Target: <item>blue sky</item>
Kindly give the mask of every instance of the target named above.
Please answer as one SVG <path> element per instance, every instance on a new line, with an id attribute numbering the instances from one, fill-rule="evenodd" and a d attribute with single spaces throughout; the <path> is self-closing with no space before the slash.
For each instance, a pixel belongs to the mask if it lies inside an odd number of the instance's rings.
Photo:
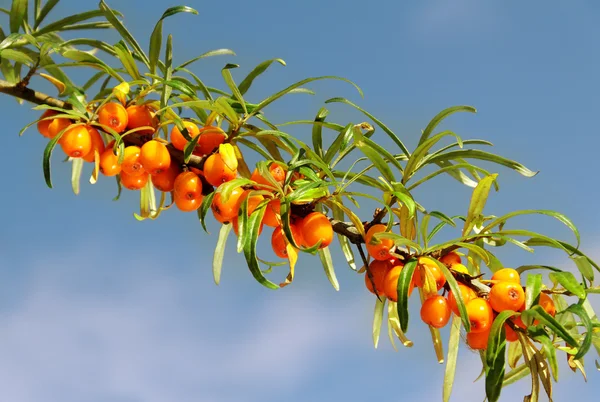
<path id="1" fill-rule="evenodd" d="M 4 153 L 0 161 L 4 182 L 0 212 L 0 387 L 3 400 L 52 402 L 273 401 L 379 400 L 440 401 L 444 366 L 437 365 L 426 328 L 414 317 L 408 334 L 416 346 L 394 352 L 385 335 L 375 351 L 370 336 L 374 298 L 364 287 L 363 278 L 347 268 L 337 247 L 332 249 L 341 290 L 333 291 L 315 257 L 301 256 L 294 285 L 272 292 L 254 282 L 242 258 L 229 245 L 220 286 L 213 284 L 210 262 L 216 241 L 216 224 L 210 225 L 212 236 L 204 234 L 194 215 L 168 211 L 156 221 L 137 222 L 131 214 L 139 208 L 135 193 L 126 193 L 119 202 L 111 201 L 117 188 L 110 179 L 93 186 L 84 183 L 80 196 L 71 194 L 69 167 L 57 156 L 53 161 L 54 190 L 45 187 L 40 163 L 45 141 L 33 129 L 20 139 L 18 131 L 37 116 L 10 98 L 2 97 Z M 600 62 L 597 49 L 599 5 L 592 2 L 484 2 L 473 0 L 402 2 L 315 1 L 291 2 L 274 1 L 228 2 L 225 6 L 192 0 L 185 4 L 199 9 L 200 16 L 180 15 L 165 22 L 164 32 L 173 33 L 176 63 L 215 48 L 232 48 L 238 56 L 213 58 L 196 64 L 193 70 L 211 84 L 221 87 L 220 68 L 229 61 L 242 65 L 234 74 L 238 81 L 258 62 L 280 56 L 288 67 L 276 65 L 257 81 L 246 98 L 255 102 L 304 77 L 332 74 L 347 77 L 360 85 L 366 94 L 362 100 L 351 87 L 335 81 L 311 84 L 317 96 L 293 95 L 266 110 L 272 122 L 313 118 L 324 100 L 338 95 L 349 98 L 382 119 L 410 146 L 415 146 L 421 130 L 439 110 L 455 104 L 468 104 L 478 108 L 478 114 L 452 116 L 443 126 L 467 138 L 483 138 L 496 144 L 494 151 L 541 172 L 531 180 L 499 168 L 501 192 L 492 194 L 486 212 L 498 215 L 513 209 L 539 208 L 560 210 L 572 218 L 581 230 L 583 250 L 600 260 L 600 216 L 597 212 L 597 151 L 600 141 L 596 132 Z M 441 177 L 416 193 L 424 206 L 453 214 L 466 213 L 470 189 Z M 124 13 L 127 26 L 145 47 L 156 20 L 173 1 L 113 2 L 108 3 Z M 472 383 L 481 369 L 478 356 L 462 348 L 453 401 L 480 401 L 484 399 L 483 382 Z M 587 383 L 561 365 L 561 380 L 555 387 L 555 400 L 562 401 L 575 390 L 580 401 L 592 401 L 600 388 L 590 352 Z M 536 262 L 572 268 L 559 253 L 541 252 L 531 255 L 514 247 L 499 254 L 507 267 Z M 545 218 L 520 220 L 526 227 L 570 240 L 568 230 Z M 62 0 L 50 19 L 97 6 L 95 2 Z M 342 105 L 331 105 L 332 120 L 344 124 L 365 119 Z M 527 380 L 505 389 L 501 401 L 518 400 L 529 391 Z M 261 255 L 271 258 L 267 241 L 260 246 Z M 108 32 L 105 41 L 115 44 L 117 35 Z M 306 136 L 309 127 L 289 131 Z M 363 207 L 360 215 L 368 219 L 370 209 Z"/>

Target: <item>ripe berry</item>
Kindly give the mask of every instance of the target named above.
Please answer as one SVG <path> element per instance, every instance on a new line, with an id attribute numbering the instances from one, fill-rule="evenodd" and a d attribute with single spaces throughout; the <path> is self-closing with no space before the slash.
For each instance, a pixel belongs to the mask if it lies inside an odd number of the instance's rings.
<path id="1" fill-rule="evenodd" d="M 283 185 L 285 178 L 285 171 L 281 165 L 276 162 L 272 162 L 268 169 L 272 177 L 279 185 Z M 274 185 L 266 178 L 261 175 L 256 168 L 251 175 L 251 180 L 252 180 L 259 184 L 271 187 Z"/>
<path id="2" fill-rule="evenodd" d="M 399 277 L 404 265 L 402 262 L 393 262 L 389 261 L 392 267 L 385 276 L 383 286 L 385 294 L 391 301 L 397 302 L 397 289 Z M 408 292 L 408 297 L 410 297 L 414 288 L 414 282 L 411 281 Z"/>
<path id="3" fill-rule="evenodd" d="M 100 156 L 100 164 L 99 168 L 100 172 L 106 176 L 115 176 L 121 172 L 121 166 L 118 162 L 119 157 L 113 153 L 113 147 L 109 144 L 106 148 L 104 152 Z"/>
<path id="4" fill-rule="evenodd" d="M 140 160 L 141 149 L 139 147 L 131 145 L 124 148 L 124 155 L 123 160 L 121 166 L 122 171 L 129 175 L 137 175 L 142 174 L 146 172 L 144 169 Z"/>
<path id="5" fill-rule="evenodd" d="M 147 183 L 149 178 L 149 174 L 144 172 L 143 174 L 130 175 L 123 171 L 122 170 L 120 174 L 121 182 L 122 186 L 130 190 L 139 190 L 143 188 Z"/>
<path id="6" fill-rule="evenodd" d="M 280 225 L 280 208 L 281 204 L 279 199 L 272 199 L 267 205 L 265 209 L 265 213 L 263 217 L 263 223 L 268 226 L 272 227 L 276 227 Z"/>
<path id="7" fill-rule="evenodd" d="M 90 152 L 82 157 L 87 162 L 95 162 L 95 150 L 97 150 L 99 155 L 103 153 L 105 149 L 104 141 L 100 133 L 94 127 L 90 126 L 85 126 L 90 136 L 92 145 Z"/>
<path id="8" fill-rule="evenodd" d="M 188 212 L 196 210 L 200 207 L 203 198 L 202 189 L 202 182 L 196 174 L 190 171 L 186 172 L 183 172 L 177 176 L 174 185 L 174 200 L 177 207 L 184 212 Z"/>
<path id="9" fill-rule="evenodd" d="M 204 176 L 208 183 L 216 187 L 235 178 L 237 174 L 237 170 L 229 168 L 224 162 L 220 154 L 216 153 L 209 156 L 206 160 L 204 166 Z"/>
<path id="10" fill-rule="evenodd" d="M 493 311 L 488 301 L 482 298 L 476 298 L 466 303 L 466 308 L 471 327 L 471 333 L 479 333 L 489 331 L 493 322 Z"/>
<path id="11" fill-rule="evenodd" d="M 139 159 L 144 170 L 152 175 L 159 174 L 167 169 L 171 163 L 171 158 L 167 147 L 162 143 L 156 140 L 147 141 L 141 148 L 140 153 L 140 159 Z"/>
<path id="12" fill-rule="evenodd" d="M 48 126 L 48 130 L 47 130 L 49 138 L 53 138 L 57 136 L 61 131 L 67 128 L 72 124 L 70 120 L 66 118 L 56 118 L 51 121 Z"/>
<path id="13" fill-rule="evenodd" d="M 37 128 L 41 135 L 47 138 L 51 138 L 51 136 L 48 130 L 50 123 L 55 119 L 50 119 L 46 120 L 42 120 L 38 121 L 37 126 Z M 53 116 L 59 113 L 55 111 L 49 109 L 45 111 L 44 112 L 39 119 L 41 119 Z"/>
<path id="14" fill-rule="evenodd" d="M 520 277 L 519 273 L 515 269 L 509 268 L 504 268 L 499 270 L 494 273 L 491 279 L 493 281 L 504 281 L 509 282 L 520 283 Z"/>
<path id="15" fill-rule="evenodd" d="M 453 264 L 451 267 L 451 269 L 455 271 L 460 273 L 469 274 L 468 268 L 462 264 L 458 263 L 459 264 Z"/>
<path id="16" fill-rule="evenodd" d="M 468 286 L 462 284 L 458 284 L 461 294 L 463 301 L 465 305 L 470 301 L 476 298 L 477 296 L 476 292 Z M 460 316 L 460 314 L 456 300 L 452 291 L 448 292 L 448 301 L 451 309 L 456 315 Z"/>
<path id="17" fill-rule="evenodd" d="M 448 266 L 451 266 L 455 264 L 461 264 L 462 262 L 460 257 L 457 253 L 453 252 L 451 252 L 439 258 L 439 261 Z"/>
<path id="18" fill-rule="evenodd" d="M 113 102 L 109 102 L 100 107 L 97 112 L 98 118 L 98 122 L 102 125 L 109 127 L 114 130 L 118 133 L 124 132 L 127 126 L 128 122 L 128 114 L 125 108 L 119 103 Z"/>
<path id="19" fill-rule="evenodd" d="M 518 336 L 516 332 L 507 324 L 504 324 L 506 339 L 509 342 L 514 342 L 518 340 Z"/>
<path id="20" fill-rule="evenodd" d="M 147 126 L 152 127 L 151 129 L 147 129 L 136 131 L 136 133 L 141 134 L 151 134 L 155 132 L 158 125 L 158 120 L 152 113 L 148 106 L 144 105 L 130 105 L 126 110 L 128 118 L 127 125 L 127 129 L 131 130 L 137 128 Z"/>
<path id="21" fill-rule="evenodd" d="M 216 149 L 225 141 L 226 137 L 224 131 L 218 127 L 212 126 L 206 126 L 199 129 L 199 133 L 200 137 L 197 143 L 197 145 L 193 153 L 198 156 L 202 156 L 210 154 Z"/>
<path id="22" fill-rule="evenodd" d="M 367 288 L 371 293 L 375 294 L 373 284 L 375 284 L 375 289 L 377 290 L 377 294 L 384 297 L 388 294 L 385 290 L 385 280 L 386 276 L 392 267 L 389 261 L 385 261 L 373 260 L 369 265 L 368 272 L 365 272 L 365 284 Z M 368 273 L 370 272 L 372 276 L 372 283 Z"/>
<path id="23" fill-rule="evenodd" d="M 501 312 L 507 310 L 518 311 L 523 305 L 525 301 L 525 296 L 524 291 L 520 284 L 512 282 L 497 282 L 491 289 L 489 296 L 489 303 L 496 312 Z"/>
<path id="24" fill-rule="evenodd" d="M 237 187 L 232 190 L 227 198 L 223 199 L 221 192 L 216 192 L 211 205 L 211 209 L 217 214 L 219 218 L 222 218 L 224 222 L 230 221 L 234 216 L 237 216 L 241 200 L 244 194 L 244 190 L 240 187 Z"/>
<path id="25" fill-rule="evenodd" d="M 320 212 L 312 212 L 305 217 L 299 222 L 299 226 L 302 236 L 307 247 L 314 247 L 320 240 L 321 242 L 319 248 L 322 249 L 328 246 L 333 241 L 333 229 L 331 223 L 327 217 Z"/>
<path id="26" fill-rule="evenodd" d="M 451 313 L 451 311 L 446 298 L 442 296 L 435 296 L 427 299 L 423 304 L 420 311 L 421 319 L 427 324 L 435 328 L 442 328 L 448 323 Z"/>
<path id="27" fill-rule="evenodd" d="M 487 349 L 490 332 L 489 328 L 488 330 L 481 332 L 471 332 L 467 333 L 467 343 L 470 348 L 476 350 L 483 350 Z"/>
<path id="28" fill-rule="evenodd" d="M 74 158 L 79 158 L 89 153 L 92 148 L 92 143 L 91 136 L 84 126 L 75 126 L 67 129 L 60 138 L 59 143 L 67 156 Z"/>
<path id="29" fill-rule="evenodd" d="M 171 142 L 176 149 L 183 151 L 188 141 L 185 138 L 179 129 L 175 126 L 171 129 L 170 138 Z M 192 138 L 198 135 L 200 131 L 199 130 L 197 125 L 191 122 L 186 121 L 182 123 L 187 130 L 190 137 Z"/>
<path id="30" fill-rule="evenodd" d="M 162 171 L 161 173 L 151 176 L 152 184 L 153 182 L 154 187 L 163 192 L 170 192 L 174 190 L 174 184 L 177 177 L 181 172 L 180 167 L 175 163 L 171 163 L 168 169 Z"/>
<path id="31" fill-rule="evenodd" d="M 436 282 L 437 290 L 439 290 L 446 284 L 446 279 L 443 273 L 437 265 L 437 264 L 430 259 L 426 257 L 420 257 L 418 263 L 421 269 L 417 268 L 415 272 L 414 277 L 415 285 L 422 288 L 426 280 L 425 272 L 422 271 L 427 271 L 432 274 Z"/>
<path id="32" fill-rule="evenodd" d="M 272 248 L 274 252 L 278 257 L 283 258 L 288 258 L 288 255 L 286 247 L 288 242 L 284 231 L 282 227 L 278 227 L 274 229 L 271 239 Z M 295 242 L 299 246 L 302 242 L 302 235 L 294 223 L 290 223 L 290 229 Z"/>
<path id="33" fill-rule="evenodd" d="M 382 224 L 375 224 L 369 228 L 365 236 L 365 243 L 367 251 L 371 257 L 377 260 L 386 260 L 390 258 L 390 250 L 394 245 L 393 239 L 379 239 L 379 242 L 376 244 L 371 244 L 374 234 L 384 232 L 387 230 L 387 226 Z"/>
<path id="34" fill-rule="evenodd" d="M 556 314 L 556 308 L 554 302 L 551 297 L 547 294 L 543 292 L 541 293 L 540 294 L 539 302 L 538 304 L 550 315 L 554 317 Z"/>

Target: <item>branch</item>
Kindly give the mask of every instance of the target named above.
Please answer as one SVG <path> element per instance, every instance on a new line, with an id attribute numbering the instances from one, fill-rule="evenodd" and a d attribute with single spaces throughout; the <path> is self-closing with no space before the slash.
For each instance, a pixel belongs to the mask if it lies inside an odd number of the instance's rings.
<path id="1" fill-rule="evenodd" d="M 0 92 L 5 94 L 25 100 L 38 105 L 45 105 L 66 109 L 70 109 L 73 107 L 66 102 L 52 97 L 48 95 L 23 86 L 19 86 L 0 79 Z"/>

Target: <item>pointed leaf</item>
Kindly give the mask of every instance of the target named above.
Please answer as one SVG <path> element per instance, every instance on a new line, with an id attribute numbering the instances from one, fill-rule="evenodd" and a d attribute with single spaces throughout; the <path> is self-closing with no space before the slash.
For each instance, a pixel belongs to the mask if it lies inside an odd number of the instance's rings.
<path id="1" fill-rule="evenodd" d="M 451 107 L 444 110 L 439 113 L 432 119 L 423 132 L 421 137 L 419 141 L 419 146 L 426 141 L 432 133 L 435 128 L 441 123 L 441 121 L 452 114 L 459 112 L 465 112 L 476 113 L 476 109 L 470 106 L 462 105 Z"/>
<path id="2" fill-rule="evenodd" d="M 82 170 L 84 163 L 83 159 L 79 158 L 75 158 L 71 160 L 72 164 L 72 174 L 71 179 L 72 189 L 75 195 L 78 195 L 80 190 L 80 181 Z"/>
<path id="3" fill-rule="evenodd" d="M 448 349 L 447 362 L 444 375 L 443 396 L 443 402 L 449 402 L 454 382 L 460 341 L 460 336 L 461 322 L 460 317 L 453 314 L 452 317 Z"/>
<path id="4" fill-rule="evenodd" d="M 471 199 L 466 221 L 465 222 L 462 233 L 463 236 L 469 234 L 475 225 L 475 221 L 482 213 L 492 185 L 499 174 L 493 174 L 481 180 L 473 192 Z"/>
<path id="5" fill-rule="evenodd" d="M 408 300 L 408 293 L 411 289 L 413 285 L 412 278 L 417 265 L 417 260 L 413 258 L 408 261 L 400 272 L 397 288 L 397 310 L 402 332 L 406 333 L 409 321 Z"/>
<path id="6" fill-rule="evenodd" d="M 336 276 L 334 269 L 333 262 L 329 248 L 330 247 L 326 247 L 318 250 L 318 254 L 321 261 L 325 270 L 326 275 L 331 284 L 337 292 L 339 290 L 339 283 Z"/>
<path id="7" fill-rule="evenodd" d="M 385 304 L 385 298 L 382 299 L 376 298 L 376 302 L 374 312 L 372 328 L 372 333 L 374 348 L 378 347 L 379 340 L 382 323 Z"/>
<path id="8" fill-rule="evenodd" d="M 28 0 L 12 0 L 12 4 L 10 12 L 10 29 L 11 33 L 17 33 L 21 26 L 26 15 L 28 6 Z"/>
<path id="9" fill-rule="evenodd" d="M 570 272 L 553 272 L 549 274 L 549 278 L 555 283 L 559 283 L 567 290 L 577 297 L 582 300 L 586 298 L 586 292 L 584 288 L 577 280 L 574 275 Z"/>
<path id="10" fill-rule="evenodd" d="M 533 304 L 539 299 L 539 295 L 542 287 L 542 274 L 531 274 L 527 276 L 526 287 L 526 291 L 525 308 L 526 310 L 530 309 Z"/>
<path id="11" fill-rule="evenodd" d="M 255 78 L 265 72 L 272 63 L 277 62 L 282 65 L 287 66 L 284 60 L 277 58 L 278 59 L 273 59 L 265 61 L 256 66 L 240 84 L 239 86 L 239 90 L 242 95 L 246 93 L 251 86 Z"/>
<path id="12" fill-rule="evenodd" d="M 219 286 L 221 275 L 222 265 L 225 252 L 225 249 L 228 236 L 232 228 L 232 224 L 225 224 L 221 226 L 218 237 L 217 243 L 213 257 L 213 276 L 215 284 Z"/>

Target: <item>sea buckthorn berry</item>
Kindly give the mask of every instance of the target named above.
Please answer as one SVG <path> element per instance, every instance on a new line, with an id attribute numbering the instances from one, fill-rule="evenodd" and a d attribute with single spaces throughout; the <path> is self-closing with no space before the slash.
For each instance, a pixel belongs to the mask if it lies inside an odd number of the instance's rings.
<path id="1" fill-rule="evenodd" d="M 490 332 L 489 328 L 488 330 L 481 332 L 469 332 L 466 337 L 468 346 L 472 349 L 477 350 L 485 350 L 487 349 Z"/>
<path id="2" fill-rule="evenodd" d="M 106 148 L 104 152 L 100 156 L 100 164 L 99 168 L 100 172 L 106 176 L 115 176 L 121 172 L 121 166 L 118 162 L 119 157 L 113 153 L 113 146 L 109 144 Z"/>
<path id="3" fill-rule="evenodd" d="M 368 270 L 369 272 L 365 272 L 365 284 L 367 288 L 371 293 L 375 294 L 373 286 L 374 283 L 378 295 L 386 297 L 385 284 L 385 279 L 387 274 L 392 268 L 391 264 L 387 261 L 373 260 L 369 265 Z M 369 276 L 370 271 L 372 278 L 372 282 Z"/>
<path id="4" fill-rule="evenodd" d="M 468 286 L 462 284 L 458 284 L 459 289 L 465 305 L 470 301 L 476 298 L 477 296 L 476 292 Z M 448 299 L 449 305 L 452 311 L 458 316 L 460 316 L 460 314 L 456 300 L 452 291 L 448 292 Z"/>
<path id="5" fill-rule="evenodd" d="M 82 157 L 87 162 L 95 162 L 95 152 L 97 149 L 99 156 L 103 153 L 105 149 L 104 141 L 100 133 L 94 127 L 90 126 L 85 126 L 85 127 L 89 134 L 91 139 L 92 146 L 90 152 Z"/>
<path id="6" fill-rule="evenodd" d="M 225 140 L 226 136 L 223 130 L 218 127 L 212 126 L 207 126 L 199 129 L 199 133 L 200 137 L 195 148 L 193 153 L 198 156 L 202 156 L 210 154 L 222 144 Z"/>
<path id="7" fill-rule="evenodd" d="M 61 137 L 59 143 L 62 149 L 67 156 L 74 158 L 80 158 L 89 153 L 92 148 L 92 141 L 89 133 L 84 126 L 74 126 L 67 129 Z"/>
<path id="8" fill-rule="evenodd" d="M 471 327 L 471 333 L 479 333 L 489 331 L 492 325 L 494 317 L 492 308 L 487 300 L 480 298 L 476 298 L 466 303 L 466 308 Z"/>
<path id="9" fill-rule="evenodd" d="M 181 172 L 181 168 L 175 163 L 171 163 L 169 168 L 156 175 L 152 175 L 151 178 L 154 187 L 163 192 L 170 192 L 174 190 L 174 184 L 177 177 Z"/>
<path id="10" fill-rule="evenodd" d="M 190 171 L 180 173 L 175 180 L 174 187 L 174 200 L 177 207 L 184 212 L 188 212 L 196 210 L 200 207 L 203 198 L 202 189 L 202 182 L 196 174 Z"/>
<path id="11" fill-rule="evenodd" d="M 166 145 L 156 140 L 147 141 L 141 148 L 140 153 L 140 161 L 144 170 L 152 175 L 159 174 L 167 169 L 171 163 L 171 157 Z"/>
<path id="12" fill-rule="evenodd" d="M 497 282 L 491 289 L 489 296 L 489 303 L 496 312 L 501 312 L 507 310 L 518 311 L 523 305 L 525 301 L 525 296 L 524 291 L 520 284 L 512 282 Z"/>
<path id="13" fill-rule="evenodd" d="M 176 149 L 183 151 L 188 141 L 185 138 L 176 125 L 171 129 L 170 138 L 171 142 Z M 196 136 L 200 133 L 199 129 L 197 125 L 193 123 L 188 121 L 184 121 L 183 124 L 187 130 L 190 137 L 192 138 Z"/>
<path id="14" fill-rule="evenodd" d="M 48 134 L 49 138 L 53 139 L 55 137 L 62 131 L 67 128 L 72 124 L 70 120 L 66 118 L 56 118 L 51 121 L 48 126 Z"/>
<path id="15" fill-rule="evenodd" d="M 281 204 L 279 199 L 272 199 L 267 205 L 265 209 L 265 213 L 263 217 L 263 223 L 268 226 L 272 227 L 276 227 L 280 225 L 280 210 Z"/>
<path id="16" fill-rule="evenodd" d="M 237 176 L 237 170 L 230 169 L 224 162 L 221 155 L 218 152 L 209 156 L 206 160 L 204 166 L 204 175 L 207 182 L 215 187 L 232 180 Z"/>
<path id="17" fill-rule="evenodd" d="M 551 297 L 547 294 L 543 292 L 541 292 L 538 304 L 550 315 L 553 317 L 556 315 L 556 308 L 554 302 Z"/>
<path id="18" fill-rule="evenodd" d="M 455 271 L 460 273 L 469 274 L 468 268 L 462 264 L 458 263 L 459 264 L 453 264 L 451 267 L 451 269 Z"/>
<path id="19" fill-rule="evenodd" d="M 518 340 L 518 336 L 516 332 L 507 324 L 504 324 L 506 339 L 509 342 L 514 342 Z"/>
<path id="20" fill-rule="evenodd" d="M 331 223 L 327 217 L 320 212 L 312 212 L 302 219 L 299 223 L 299 227 L 306 247 L 314 247 L 320 240 L 321 244 L 318 248 L 322 249 L 328 246 L 333 241 L 333 229 Z"/>
<path id="21" fill-rule="evenodd" d="M 271 243 L 273 251 L 278 257 L 283 258 L 288 258 L 287 247 L 288 241 L 285 235 L 283 228 L 281 226 L 274 229 L 271 239 Z M 302 243 L 302 235 L 295 224 L 290 223 L 290 229 L 292 233 L 294 240 L 298 245 Z"/>
<path id="22" fill-rule="evenodd" d="M 453 252 L 451 252 L 439 258 L 439 261 L 448 266 L 451 266 L 455 264 L 461 264 L 462 262 L 460 257 L 457 253 Z"/>
<path id="23" fill-rule="evenodd" d="M 242 197 L 244 195 L 244 191 L 241 187 L 237 187 L 232 190 L 227 198 L 223 199 L 221 192 L 216 192 L 211 205 L 211 209 L 218 215 L 217 219 L 222 218 L 225 222 L 230 221 L 233 217 L 237 215 Z"/>
<path id="24" fill-rule="evenodd" d="M 277 162 L 272 162 L 268 169 L 271 175 L 275 181 L 280 185 L 284 185 L 285 177 L 286 173 L 283 167 Z M 251 175 L 251 180 L 252 180 L 259 184 L 268 186 L 273 187 L 273 184 L 266 178 L 261 175 L 256 168 Z"/>
<path id="25" fill-rule="evenodd" d="M 420 257 L 418 261 L 418 266 L 413 278 L 417 287 L 423 287 L 426 279 L 426 275 L 424 271 L 430 272 L 434 278 L 436 282 L 437 290 L 439 290 L 446 284 L 446 279 L 443 273 L 438 266 L 434 261 L 426 257 Z"/>
<path id="26" fill-rule="evenodd" d="M 392 301 L 397 302 L 397 289 L 399 277 L 404 265 L 402 262 L 388 262 L 392 267 L 387 273 L 384 278 L 384 282 L 383 287 L 385 295 Z M 408 297 L 410 297 L 414 288 L 414 282 L 411 281 L 408 292 Z"/>
<path id="27" fill-rule="evenodd" d="M 49 119 L 47 120 L 41 120 L 37 122 L 37 128 L 41 135 L 47 138 L 51 138 L 51 136 L 48 130 L 50 123 L 55 119 Z M 40 118 L 41 119 L 53 116 L 57 114 L 58 114 L 58 112 L 53 110 L 47 109 L 49 110 L 44 111 Z"/>
<path id="28" fill-rule="evenodd" d="M 136 133 L 141 134 L 151 134 L 155 132 L 158 125 L 158 120 L 153 114 L 149 107 L 145 105 L 130 105 L 126 110 L 128 118 L 127 127 L 129 130 L 141 127 L 148 126 L 153 128 L 136 131 Z"/>
<path id="29" fill-rule="evenodd" d="M 143 188 L 147 183 L 149 179 L 149 174 L 147 173 L 138 174 L 134 175 L 130 175 L 123 171 L 121 171 L 120 175 L 121 181 L 121 185 L 126 188 L 130 190 L 139 190 Z"/>
<path id="30" fill-rule="evenodd" d="M 141 149 L 139 147 L 131 145 L 124 148 L 124 155 L 123 160 L 121 166 L 122 171 L 129 175 L 136 175 L 146 173 L 140 160 Z"/>
<path id="31" fill-rule="evenodd" d="M 371 243 L 373 236 L 377 233 L 387 232 L 387 226 L 382 224 L 375 224 L 368 229 L 365 236 L 365 243 L 367 251 L 371 257 L 377 260 L 386 260 L 390 258 L 390 250 L 394 245 L 393 239 L 385 239 L 374 240 L 377 244 Z"/>
<path id="32" fill-rule="evenodd" d="M 442 296 L 436 296 L 426 299 L 422 306 L 420 313 L 422 321 L 431 326 L 438 329 L 444 327 L 448 323 L 451 313 L 451 311 L 446 298 Z"/>
<path id="33" fill-rule="evenodd" d="M 247 215 L 250 216 L 256 209 L 260 203 L 264 200 L 264 196 L 257 194 L 249 195 L 253 190 L 246 190 L 242 195 L 239 201 L 238 210 L 241 206 L 243 201 L 248 197 L 247 206 Z"/>
<path id="34" fill-rule="evenodd" d="M 520 283 L 520 277 L 519 273 L 515 269 L 509 268 L 504 268 L 499 270 L 494 273 L 491 279 L 493 281 L 504 281 L 509 282 Z"/>
<path id="35" fill-rule="evenodd" d="M 124 132 L 127 126 L 128 122 L 128 114 L 125 108 L 119 103 L 114 102 L 110 102 L 103 105 L 99 108 L 97 112 L 98 118 L 98 122 L 102 125 L 109 127 L 118 133 Z"/>

